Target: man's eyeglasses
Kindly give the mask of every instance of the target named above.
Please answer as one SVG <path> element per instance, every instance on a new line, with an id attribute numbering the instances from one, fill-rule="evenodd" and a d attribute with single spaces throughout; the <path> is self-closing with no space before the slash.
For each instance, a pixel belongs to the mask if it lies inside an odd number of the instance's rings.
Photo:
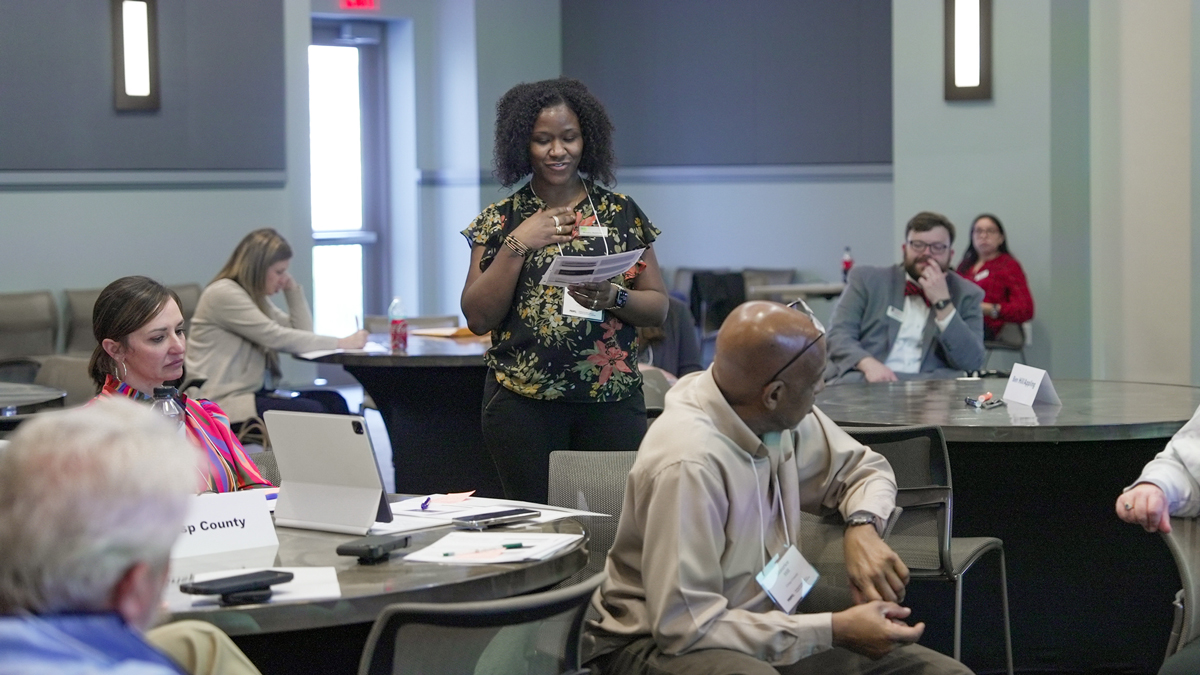
<path id="1" fill-rule="evenodd" d="M 917 240 L 906 241 L 907 246 L 915 252 L 919 254 L 928 249 L 935 254 L 941 254 L 947 251 L 950 245 L 942 242 L 932 243 L 932 244 Z"/>
<path id="2" fill-rule="evenodd" d="M 816 317 L 813 311 L 803 299 L 797 299 L 786 306 L 790 308 L 804 313 L 810 319 L 814 326 L 819 331 L 819 335 L 803 348 L 792 358 L 786 363 L 773 375 L 767 381 L 768 384 L 778 379 L 781 374 L 792 365 L 825 335 L 825 329 L 823 325 Z"/>

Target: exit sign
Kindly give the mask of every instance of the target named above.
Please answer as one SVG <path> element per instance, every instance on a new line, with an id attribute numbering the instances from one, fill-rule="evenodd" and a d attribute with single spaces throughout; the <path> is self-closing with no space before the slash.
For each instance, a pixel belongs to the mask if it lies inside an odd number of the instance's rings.
<path id="1" fill-rule="evenodd" d="M 378 10 L 378 0 L 339 0 L 339 5 L 342 10 Z"/>

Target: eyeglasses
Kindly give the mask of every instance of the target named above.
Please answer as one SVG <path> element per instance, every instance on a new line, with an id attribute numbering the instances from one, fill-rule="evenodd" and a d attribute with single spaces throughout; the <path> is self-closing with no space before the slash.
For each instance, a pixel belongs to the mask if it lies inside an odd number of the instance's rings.
<path id="1" fill-rule="evenodd" d="M 813 311 L 803 299 L 798 299 L 786 305 L 788 308 L 803 312 L 812 322 L 815 328 L 819 331 L 819 335 L 802 349 L 773 375 L 767 381 L 768 384 L 778 379 L 780 375 L 792 365 L 825 335 L 825 329 L 823 325 L 816 317 Z"/>
<path id="2" fill-rule="evenodd" d="M 917 253 L 922 253 L 927 249 L 936 254 L 941 254 L 947 251 L 950 245 L 945 243 L 940 242 L 932 244 L 917 240 L 911 240 L 906 242 L 907 246 Z"/>

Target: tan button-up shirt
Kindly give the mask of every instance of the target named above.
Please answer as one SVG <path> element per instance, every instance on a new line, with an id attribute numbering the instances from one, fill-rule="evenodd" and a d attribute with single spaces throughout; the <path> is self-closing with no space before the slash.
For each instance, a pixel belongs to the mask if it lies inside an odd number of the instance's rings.
<path id="1" fill-rule="evenodd" d="M 835 508 L 845 516 L 864 510 L 885 520 L 893 509 L 896 492 L 894 475 L 885 458 L 858 443 L 816 408 L 794 429 L 759 439 L 725 401 L 709 370 L 683 377 L 667 394 L 665 410 L 648 431 L 628 479 L 618 531 L 606 565 L 608 578 L 591 602 L 602 618 L 589 624 L 584 643 L 585 659 L 613 651 L 641 636 L 652 635 L 661 651 L 674 655 L 715 647 L 748 653 L 774 665 L 789 664 L 832 646 L 831 614 L 788 615 L 778 609 L 755 580 L 767 560 L 799 541 L 800 512 L 827 513 Z"/>

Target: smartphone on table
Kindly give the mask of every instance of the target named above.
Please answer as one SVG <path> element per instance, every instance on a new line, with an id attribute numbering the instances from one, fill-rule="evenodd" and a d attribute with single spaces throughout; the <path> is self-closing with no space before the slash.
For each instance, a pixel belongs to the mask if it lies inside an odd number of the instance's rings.
<path id="1" fill-rule="evenodd" d="M 540 516 L 540 511 L 524 508 L 515 508 L 475 514 L 453 518 L 452 522 L 458 529 L 472 529 L 481 530 L 492 526 L 535 519 Z"/>

